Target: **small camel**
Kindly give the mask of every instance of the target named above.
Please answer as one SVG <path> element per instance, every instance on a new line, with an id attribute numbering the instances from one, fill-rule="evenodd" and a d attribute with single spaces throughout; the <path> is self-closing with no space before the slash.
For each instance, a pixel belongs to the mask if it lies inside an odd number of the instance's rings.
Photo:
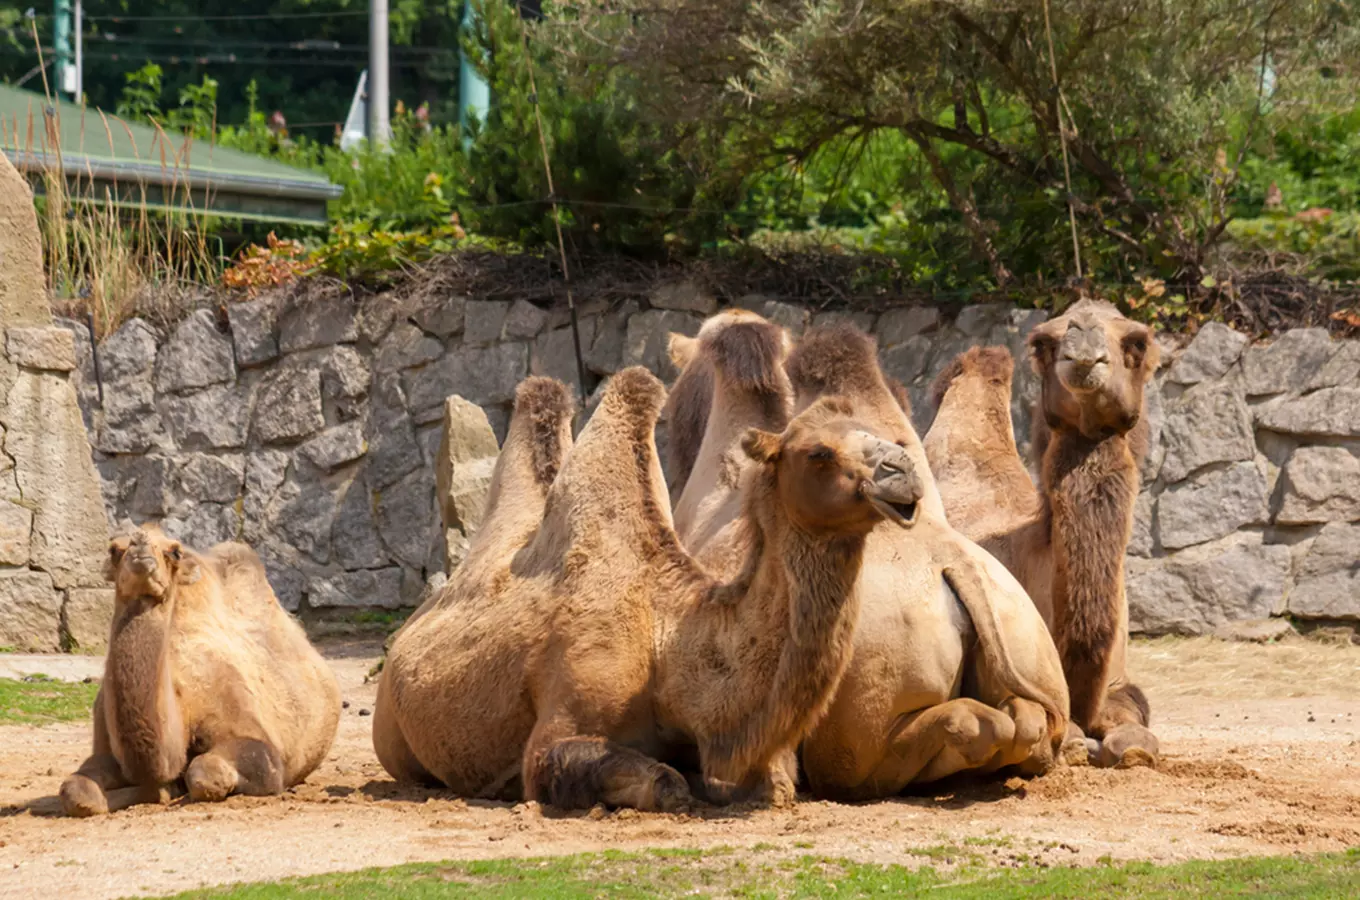
<path id="1" fill-rule="evenodd" d="M 1124 672 L 1129 617 L 1124 589 L 1124 562 L 1139 485 L 1139 467 L 1148 447 L 1144 389 L 1158 366 L 1158 348 L 1148 327 L 1126 319 L 1109 303 L 1083 299 L 1062 315 L 1035 329 L 1029 339 L 1032 362 L 1042 381 L 1032 440 L 1042 479 L 1038 491 L 1018 454 L 1009 412 L 1013 362 L 1006 348 L 975 348 L 964 353 L 940 374 L 933 391 L 938 411 L 924 444 L 952 523 L 999 558 L 1023 584 L 1048 622 L 1059 651 L 1072 700 L 1072 744 L 1086 734 L 1090 759 L 1101 766 L 1155 765 L 1159 750 L 1146 697 Z M 1076 762 L 1089 754 L 1073 745 L 1063 754 Z"/>
<path id="2" fill-rule="evenodd" d="M 775 371 L 781 365 L 773 335 L 765 333 L 766 351 L 737 355 L 716 339 L 698 341 L 687 363 L 704 368 L 711 396 L 707 427 L 681 502 L 703 491 L 721 498 L 727 488 L 704 472 L 706 467 L 721 468 L 723 457 L 714 452 L 731 442 L 735 428 L 786 406 L 770 400 L 753 404 L 753 383 L 796 392 L 797 408 L 805 409 L 825 396 L 842 395 L 854 404 L 857 418 L 878 434 L 896 439 L 925 480 L 916 523 L 908 532 L 880 526 L 870 536 L 858 588 L 862 600 L 853 660 L 827 716 L 803 743 L 803 760 L 813 791 L 841 799 L 867 799 L 894 794 L 910 783 L 930 781 L 967 769 L 992 770 L 1021 763 L 1030 771 L 1044 771 L 1052 761 L 1055 738 L 1065 731 L 1068 700 L 1055 649 L 1040 616 L 1013 578 L 999 564 L 948 527 L 919 442 L 907 419 L 908 402 L 880 371 L 872 338 L 847 325 L 812 330 L 787 359 L 786 378 Z M 754 536 L 741 518 L 711 522 L 686 545 L 709 570 L 733 576 L 735 561 L 749 555 Z M 733 335 L 743 326 L 731 325 L 713 337 Z M 971 660 L 975 643 L 981 651 L 978 663 Z M 965 688 L 986 702 L 962 696 Z M 736 364 L 741 378 L 727 371 Z"/>
<path id="3" fill-rule="evenodd" d="M 681 809 L 693 801 L 689 784 L 667 761 L 692 766 L 696 754 L 708 800 L 792 801 L 791 751 L 824 709 L 848 661 L 857 605 L 854 587 L 867 534 L 882 520 L 906 526 L 914 520 L 920 482 L 899 448 L 865 431 L 838 400 L 813 405 L 779 434 L 752 429 L 743 444 L 754 464 L 744 477 L 743 497 L 759 541 L 736 581 L 714 580 L 682 549 L 673 528 L 653 432 L 666 392 L 654 376 L 636 366 L 615 375 L 553 482 L 544 481 L 541 468 L 514 465 L 539 427 L 561 429 L 552 416 L 570 418 L 570 409 L 537 407 L 548 379 L 531 379 L 521 387 L 497 474 L 506 496 L 489 507 L 487 522 L 495 528 L 513 496 L 547 494 L 540 528 L 526 539 L 502 547 L 478 539 L 469 553 L 495 559 L 467 578 L 460 568 L 436 604 L 396 639 L 381 675 L 374 744 L 383 765 L 398 780 L 445 784 L 462 795 L 529 798 L 561 808 L 624 806 L 651 811 Z"/>
<path id="4" fill-rule="evenodd" d="M 297 623 L 278 604 L 257 554 L 242 544 L 224 543 L 201 555 L 166 537 L 155 526 L 144 526 L 131 535 L 112 540 L 105 574 L 115 584 L 115 609 L 103 681 L 94 704 L 94 752 L 60 787 L 60 801 L 68 816 L 94 816 L 140 803 L 165 802 L 179 794 L 181 778 L 192 801 L 219 801 L 234 793 L 270 796 L 304 780 L 326 757 L 337 729 L 342 704 L 337 680 Z"/>

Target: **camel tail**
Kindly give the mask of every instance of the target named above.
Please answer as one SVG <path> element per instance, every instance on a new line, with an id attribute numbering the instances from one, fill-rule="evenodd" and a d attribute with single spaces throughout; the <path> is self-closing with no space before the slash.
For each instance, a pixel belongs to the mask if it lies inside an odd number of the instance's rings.
<path id="1" fill-rule="evenodd" d="M 980 651 L 989 668 L 1009 690 L 1019 697 L 1037 703 L 1044 708 L 1048 716 L 1050 737 L 1062 738 L 1070 712 L 1059 708 L 1049 695 L 1015 667 L 1005 643 L 993 608 L 987 600 L 984 588 L 978 573 L 970 568 L 948 567 L 943 574 L 946 583 L 965 608 L 976 629 Z"/>

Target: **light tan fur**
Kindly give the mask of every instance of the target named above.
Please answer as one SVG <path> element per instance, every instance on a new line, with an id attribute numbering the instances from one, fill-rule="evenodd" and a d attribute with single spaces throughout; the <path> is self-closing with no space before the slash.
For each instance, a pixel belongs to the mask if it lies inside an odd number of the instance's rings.
<path id="1" fill-rule="evenodd" d="M 1105 742 L 1093 758 L 1108 764 L 1154 763 L 1158 752 L 1156 737 L 1149 731 L 1148 701 L 1123 671 L 1128 626 L 1123 565 L 1139 483 L 1138 468 L 1147 445 L 1144 391 L 1157 366 L 1158 350 L 1150 329 L 1126 319 L 1107 303 L 1086 300 L 1034 331 L 1030 338 L 1031 358 L 1042 383 L 1035 418 L 1035 448 L 1041 475 L 1041 489 L 1036 489 L 1017 453 L 1009 413 L 1011 383 L 1009 353 L 1001 347 L 968 351 L 943 372 L 934 390 L 939 410 L 924 444 L 952 522 L 998 557 L 1030 591 L 1053 632 L 1071 693 L 1074 742 L 1080 729 Z"/>
<path id="2" fill-rule="evenodd" d="M 339 722 L 340 696 L 336 679 L 296 622 L 279 606 L 257 555 L 243 544 L 226 543 L 200 555 L 149 526 L 111 542 L 106 574 L 115 584 L 115 608 L 104 678 L 94 706 L 94 753 L 62 784 L 60 798 L 67 815 L 95 815 L 143 802 L 162 802 L 186 787 L 191 800 L 218 801 L 233 793 L 276 794 L 306 778 L 325 759 Z"/>
<path id="3" fill-rule="evenodd" d="M 750 430 L 743 444 L 755 463 L 744 477 L 743 494 L 760 549 L 749 562 L 745 584 L 722 584 L 699 567 L 676 539 L 652 434 L 665 389 L 645 370 L 634 368 L 616 374 L 550 488 L 537 531 L 506 546 L 474 541 L 467 576 L 461 567 L 436 603 L 396 638 L 381 675 L 374 743 L 383 764 L 399 780 L 423 775 L 465 795 L 526 797 L 560 807 L 627 806 L 651 810 L 681 808 L 692 800 L 686 780 L 666 762 L 698 764 L 711 799 L 750 797 L 784 802 L 793 796 L 790 752 L 825 706 L 847 664 L 856 606 L 853 588 L 867 533 L 900 502 L 911 502 L 896 448 L 858 430 L 844 406 L 829 402 L 808 411 L 781 434 Z M 505 467 L 531 432 L 520 423 L 532 413 L 522 389 L 497 474 L 507 494 L 490 505 L 487 521 L 493 529 L 513 498 L 541 490 Z"/>
<path id="4" fill-rule="evenodd" d="M 798 409 L 806 409 L 824 396 L 845 396 L 872 432 L 898 443 L 922 480 L 922 498 L 914 524 L 907 531 L 881 525 L 871 533 L 856 590 L 862 600 L 852 662 L 827 714 L 803 743 L 803 761 L 812 789 L 821 796 L 864 800 L 894 794 L 907 786 L 971 769 L 988 771 L 1015 764 L 1039 772 L 1051 763 L 1054 743 L 1065 731 L 1068 702 L 1055 650 L 1038 614 L 1003 567 L 947 527 L 919 442 L 907 419 L 908 405 L 880 371 L 872 339 L 848 325 L 811 331 L 787 362 Z M 738 521 L 698 551 L 702 562 L 725 575 L 740 577 L 731 567 L 746 551 Z M 723 378 L 716 378 L 715 411 L 722 407 Z"/>

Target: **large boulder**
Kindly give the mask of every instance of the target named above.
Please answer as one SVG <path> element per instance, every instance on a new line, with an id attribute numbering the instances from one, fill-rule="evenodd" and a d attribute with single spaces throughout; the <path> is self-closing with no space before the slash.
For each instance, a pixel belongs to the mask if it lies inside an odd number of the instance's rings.
<path id="1" fill-rule="evenodd" d="M 1318 390 L 1296 399 L 1283 399 L 1262 408 L 1258 415 L 1258 424 L 1267 430 L 1307 437 L 1360 437 L 1360 387 L 1332 387 Z"/>
<path id="2" fill-rule="evenodd" d="M 196 310 L 181 322 L 160 354 L 157 382 L 157 389 L 162 392 L 176 392 L 206 387 L 234 381 L 236 375 L 232 341 L 218 330 L 214 316 L 210 310 Z"/>
<path id="3" fill-rule="evenodd" d="M 1168 550 L 1175 550 L 1221 538 L 1247 525 L 1265 525 L 1269 516 L 1266 478 L 1254 462 L 1240 462 L 1223 468 L 1202 471 L 1179 483 L 1171 485 L 1160 496 L 1157 513 L 1161 545 Z"/>
<path id="4" fill-rule="evenodd" d="M 448 571 L 460 560 L 468 539 L 480 525 L 484 514 L 492 476 L 499 450 L 495 435 L 483 409 L 455 395 L 446 401 L 440 442 L 435 461 L 436 499 L 445 532 L 446 554 L 445 564 Z M 450 540 L 450 531 L 455 533 Z"/>
<path id="5" fill-rule="evenodd" d="M 1251 414 L 1244 400 L 1238 379 L 1231 378 L 1218 382 L 1207 382 L 1192 387 L 1178 398 L 1165 404 L 1162 437 L 1166 450 L 1160 474 L 1165 481 L 1174 483 L 1182 480 L 1196 470 L 1212 464 L 1253 460 L 1256 450 Z"/>
<path id="6" fill-rule="evenodd" d="M 1301 328 L 1287 331 L 1269 345 L 1249 347 L 1243 355 L 1243 369 L 1246 391 L 1249 396 L 1269 395 L 1294 391 L 1307 384 L 1320 372 L 1337 348 L 1324 328 Z"/>
<path id="7" fill-rule="evenodd" d="M 1282 471 L 1283 485 L 1281 505 L 1276 517 L 1277 524 L 1292 525 L 1360 520 L 1360 458 L 1348 448 L 1327 446 L 1305 446 L 1297 449 L 1291 454 Z"/>
<path id="8" fill-rule="evenodd" d="M 1166 376 L 1169 381 L 1189 385 L 1220 378 L 1240 359 L 1243 351 L 1249 342 L 1248 337 L 1220 323 L 1212 322 L 1202 327 L 1188 346 L 1175 361 Z"/>
<path id="9" fill-rule="evenodd" d="M 24 569 L 0 571 L 0 647 L 29 652 L 54 651 L 60 649 L 60 635 L 62 594 L 54 589 L 51 578 L 45 573 Z"/>
<path id="10" fill-rule="evenodd" d="M 1126 558 L 1126 588 L 1131 632 L 1150 634 L 1209 634 L 1226 622 L 1264 618 L 1282 612 L 1290 564 L 1290 550 L 1288 546 L 1264 544 L 1261 534 L 1240 532 L 1213 543 L 1200 545 L 1170 557 L 1154 559 Z"/>
<path id="11" fill-rule="evenodd" d="M 1325 526 L 1313 541 L 1300 565 L 1296 582 L 1289 595 L 1288 607 L 1290 614 L 1304 618 L 1360 619 L 1360 563 L 1357 559 L 1357 549 L 1360 545 L 1360 525 L 1336 522 Z"/>

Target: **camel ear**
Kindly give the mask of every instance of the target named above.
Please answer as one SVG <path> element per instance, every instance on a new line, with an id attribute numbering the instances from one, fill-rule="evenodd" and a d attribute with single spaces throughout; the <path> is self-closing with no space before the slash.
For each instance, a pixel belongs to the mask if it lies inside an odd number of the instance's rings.
<path id="1" fill-rule="evenodd" d="M 752 428 L 747 430 L 742 440 L 742 449 L 749 458 L 759 463 L 766 464 L 776 461 L 780 457 L 781 447 L 781 435 Z"/>
<path id="2" fill-rule="evenodd" d="M 680 333 L 671 332 L 668 337 L 668 354 L 673 366 L 678 370 L 684 370 L 697 354 L 698 340 Z"/>
<path id="3" fill-rule="evenodd" d="M 116 580 L 117 573 L 122 559 L 130 546 L 132 539 L 128 536 L 120 536 L 109 541 L 108 554 L 104 569 L 104 578 L 111 582 Z"/>
<path id="4" fill-rule="evenodd" d="M 174 571 L 176 580 L 182 584 L 192 584 L 199 580 L 202 574 L 200 563 L 195 554 L 186 550 L 180 542 L 172 540 L 166 550 L 166 555 Z"/>
<path id="5" fill-rule="evenodd" d="M 1051 368 L 1056 358 L 1058 341 L 1053 335 L 1036 330 L 1030 335 L 1028 342 L 1032 366 L 1036 374 L 1043 375 Z"/>

